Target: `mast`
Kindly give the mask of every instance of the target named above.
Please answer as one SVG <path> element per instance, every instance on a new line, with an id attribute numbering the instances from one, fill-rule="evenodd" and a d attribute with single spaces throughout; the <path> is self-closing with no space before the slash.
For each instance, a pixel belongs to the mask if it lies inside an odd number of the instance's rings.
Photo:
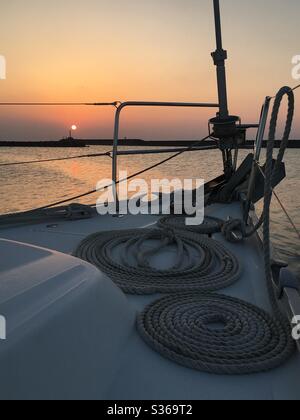
<path id="1" fill-rule="evenodd" d="M 226 71 L 225 62 L 227 59 L 227 51 L 223 49 L 222 36 L 222 29 L 221 22 L 220 7 L 219 0 L 214 0 L 215 32 L 216 30 L 216 51 L 212 55 L 215 64 L 217 68 L 217 73 L 218 91 L 220 111 L 220 118 L 224 119 L 228 118 L 229 114 L 228 107 L 227 90 Z"/>
<path id="2" fill-rule="evenodd" d="M 213 137 L 217 139 L 218 148 L 222 151 L 225 177 L 229 179 L 235 171 L 236 167 L 238 148 L 238 143 L 245 141 L 246 137 L 245 132 L 238 128 L 237 124 L 240 119 L 239 117 L 230 115 L 228 107 L 226 69 L 225 65 L 228 57 L 227 51 L 223 49 L 220 4 L 219 0 L 213 0 L 215 24 L 216 44 L 216 50 L 212 54 L 217 73 L 217 81 L 219 104 L 219 112 L 216 117 L 210 120 L 210 124 L 213 128 Z M 235 150 L 235 159 L 233 159 L 232 150 Z"/>

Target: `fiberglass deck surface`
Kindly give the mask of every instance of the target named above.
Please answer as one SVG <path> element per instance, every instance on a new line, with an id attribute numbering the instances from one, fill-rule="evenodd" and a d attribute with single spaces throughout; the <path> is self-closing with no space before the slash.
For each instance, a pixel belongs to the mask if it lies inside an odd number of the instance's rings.
<path id="1" fill-rule="evenodd" d="M 208 374 L 182 367 L 164 358 L 148 347 L 138 335 L 133 321 L 132 328 L 116 362 L 118 364 L 117 375 L 109 382 L 105 399 L 152 400 L 165 400 L 240 399 L 261 399 L 265 400 L 292 399 L 300 400 L 300 356 L 297 352 L 292 359 L 280 368 L 267 373 L 243 376 L 224 376 Z M 47 224 L 46 222 L 41 224 L 0 230 L 0 237 L 39 246 L 68 254 L 72 253 L 83 238 L 93 233 L 108 230 L 128 229 L 149 227 L 157 221 L 158 217 L 142 216 L 126 216 L 119 218 L 108 216 L 96 216 L 90 219 L 77 221 L 64 221 Z M 228 244 L 220 233 L 213 237 L 223 243 L 226 247 L 236 254 L 243 267 L 243 275 L 239 282 L 229 288 L 225 289 L 222 293 L 243 299 L 269 311 L 270 309 L 264 278 L 262 255 L 258 241 L 255 237 L 243 244 Z M 208 208 L 206 213 L 224 219 L 228 217 L 240 217 L 240 208 L 237 204 L 228 206 L 224 205 L 214 205 Z M 132 311 L 132 315 L 160 296 L 148 296 L 142 297 L 128 296 L 128 310 Z M 101 307 L 98 314 L 101 316 Z"/>

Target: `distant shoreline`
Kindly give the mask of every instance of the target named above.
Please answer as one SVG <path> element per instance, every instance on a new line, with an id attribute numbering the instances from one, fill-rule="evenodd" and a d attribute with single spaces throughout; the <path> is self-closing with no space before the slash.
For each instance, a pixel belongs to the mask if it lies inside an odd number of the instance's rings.
<path id="1" fill-rule="evenodd" d="M 35 142 L 33 141 L 29 142 L 25 141 L 0 141 L 0 147 L 14 147 L 49 148 L 84 148 L 90 146 L 113 146 L 113 140 L 109 139 L 64 139 L 59 141 L 39 141 Z M 177 141 L 171 140 L 164 140 L 146 141 L 139 139 L 119 139 L 119 146 L 149 147 L 188 147 L 196 143 L 197 140 L 192 141 L 182 140 Z M 289 144 L 289 148 L 296 149 L 300 148 L 300 140 L 290 140 Z M 246 145 L 241 147 L 245 149 L 253 148 L 254 141 L 247 141 Z M 216 145 L 214 141 L 209 140 L 204 143 L 208 146 Z M 280 147 L 280 142 L 279 139 L 276 143 L 276 147 Z M 266 142 L 265 140 L 264 147 L 266 147 Z"/>

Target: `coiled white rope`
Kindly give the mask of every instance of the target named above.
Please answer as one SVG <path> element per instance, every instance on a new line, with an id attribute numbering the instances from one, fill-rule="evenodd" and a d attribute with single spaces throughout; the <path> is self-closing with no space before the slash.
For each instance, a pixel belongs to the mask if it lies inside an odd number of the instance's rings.
<path id="1" fill-rule="evenodd" d="M 93 264 L 110 277 L 126 294 L 143 294 L 172 293 L 188 291 L 198 292 L 219 290 L 233 284 L 241 277 L 241 266 L 237 258 L 222 245 L 218 242 L 192 232 L 162 230 L 158 229 L 143 230 L 115 231 L 98 233 L 88 237 L 79 245 L 74 255 Z M 171 268 L 159 270 L 150 265 L 150 258 L 157 254 L 164 249 L 169 251 L 171 246 L 177 253 L 175 265 Z M 150 245 L 150 241 L 155 241 L 155 245 Z"/>
<path id="2" fill-rule="evenodd" d="M 204 234 L 209 235 L 220 232 L 224 223 L 223 220 L 217 218 L 211 217 L 206 216 L 202 224 L 193 226 L 187 226 L 186 221 L 186 217 L 181 215 L 169 215 L 171 216 L 166 216 L 160 219 L 158 223 L 157 222 L 158 227 L 163 228 L 173 229 L 180 230 L 195 232 L 200 234 Z"/>
<path id="3" fill-rule="evenodd" d="M 168 296 L 156 301 L 137 317 L 137 327 L 140 334 L 148 345 L 163 356 L 184 366 L 209 373 L 239 375 L 271 370 L 278 367 L 290 357 L 293 351 L 291 336 L 279 321 L 257 307 L 246 302 L 223 295 L 199 293 L 187 293 Z"/>

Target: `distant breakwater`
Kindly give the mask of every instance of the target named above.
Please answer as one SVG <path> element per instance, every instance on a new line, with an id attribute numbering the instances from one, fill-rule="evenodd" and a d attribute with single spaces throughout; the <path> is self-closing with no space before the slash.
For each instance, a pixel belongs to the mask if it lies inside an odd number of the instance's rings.
<path id="1" fill-rule="evenodd" d="M 113 140 L 109 139 L 66 139 L 58 141 L 0 141 L 0 147 L 56 147 L 54 148 L 63 147 L 76 147 L 76 148 L 92 146 L 113 146 Z M 190 141 L 184 140 L 164 140 L 146 141 L 138 139 L 119 139 L 119 146 L 140 147 L 188 147 L 196 143 L 197 140 Z M 290 140 L 289 144 L 289 148 L 300 148 L 300 140 Z M 255 141 L 247 141 L 245 145 L 240 148 L 252 149 Z M 215 142 L 212 140 L 204 142 L 208 146 L 214 146 Z M 276 147 L 280 147 L 280 140 L 276 140 Z M 266 140 L 262 146 L 266 147 Z"/>

